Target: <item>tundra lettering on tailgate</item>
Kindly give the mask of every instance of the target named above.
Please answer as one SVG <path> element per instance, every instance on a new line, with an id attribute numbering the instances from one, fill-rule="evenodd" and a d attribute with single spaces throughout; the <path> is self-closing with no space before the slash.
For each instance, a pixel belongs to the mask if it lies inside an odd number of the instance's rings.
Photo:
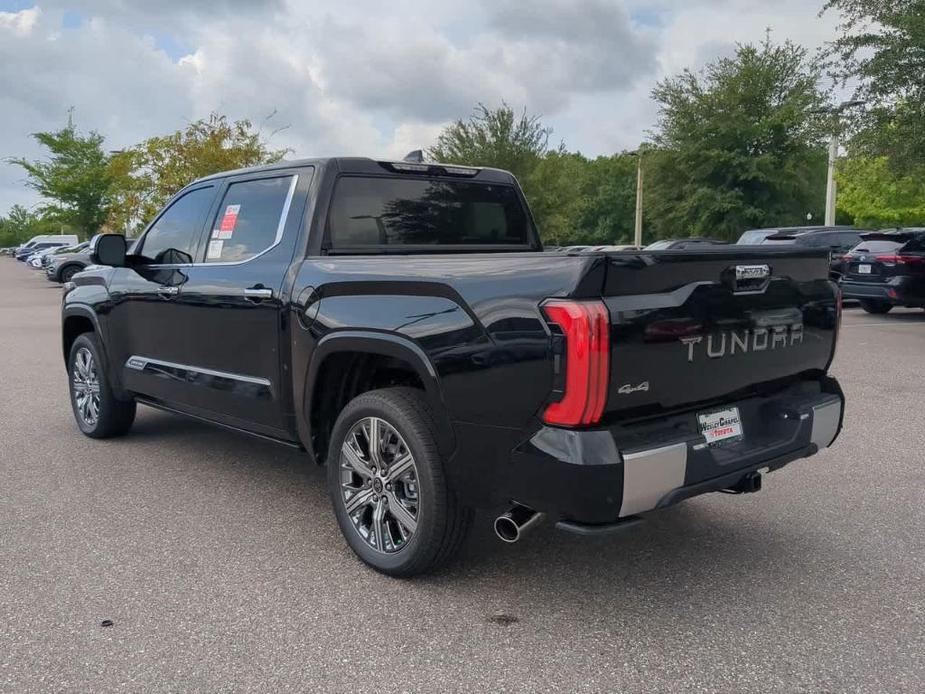
<path id="1" fill-rule="evenodd" d="M 696 357 L 705 353 L 708 358 L 717 359 L 741 353 L 756 352 L 793 347 L 803 342 L 803 323 L 797 323 L 787 326 L 777 326 L 765 328 L 725 331 L 709 335 L 704 341 L 704 336 L 683 337 L 678 339 L 687 347 L 688 362 L 694 362 Z M 702 343 L 704 348 L 697 349 Z"/>

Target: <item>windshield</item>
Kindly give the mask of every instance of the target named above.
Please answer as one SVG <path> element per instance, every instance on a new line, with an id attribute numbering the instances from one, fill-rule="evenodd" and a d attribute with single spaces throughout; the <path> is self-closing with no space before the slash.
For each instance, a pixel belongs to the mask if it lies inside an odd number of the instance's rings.
<path id="1" fill-rule="evenodd" d="M 644 250 L 661 250 L 669 248 L 673 242 L 670 240 L 664 240 L 660 241 L 657 241 L 645 247 Z"/>
<path id="2" fill-rule="evenodd" d="M 335 188 L 329 220 L 329 242 L 333 250 L 369 247 L 439 245 L 503 246 L 507 245 L 530 246 L 534 238 L 529 219 L 515 188 L 509 185 L 415 178 L 357 177 L 341 177 Z"/>

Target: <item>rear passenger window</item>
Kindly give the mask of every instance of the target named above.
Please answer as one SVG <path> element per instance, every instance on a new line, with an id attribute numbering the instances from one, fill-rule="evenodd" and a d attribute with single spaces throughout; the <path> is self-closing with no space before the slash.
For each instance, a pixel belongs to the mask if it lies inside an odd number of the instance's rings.
<path id="1" fill-rule="evenodd" d="M 220 205 L 211 231 L 205 259 L 206 263 L 223 262 L 237 262 L 249 259 L 265 251 L 278 243 L 282 236 L 286 215 L 297 178 L 294 174 L 285 177 L 264 178 L 230 184 Z"/>

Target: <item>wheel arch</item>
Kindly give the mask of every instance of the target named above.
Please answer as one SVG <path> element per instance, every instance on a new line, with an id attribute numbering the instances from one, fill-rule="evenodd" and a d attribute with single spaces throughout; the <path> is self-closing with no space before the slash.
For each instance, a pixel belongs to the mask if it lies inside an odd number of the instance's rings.
<path id="1" fill-rule="evenodd" d="M 66 363 L 73 344 L 79 335 L 89 332 L 93 332 L 99 336 L 102 344 L 102 335 L 98 317 L 89 307 L 76 305 L 67 307 L 62 317 L 62 343 L 63 357 Z M 101 345 L 104 350 L 105 346 Z"/>
<path id="2" fill-rule="evenodd" d="M 443 396 L 436 371 L 425 352 L 411 340 L 402 336 L 389 333 L 350 330 L 331 333 L 320 340 L 313 352 L 307 371 L 302 401 L 296 409 L 297 427 L 304 446 L 314 460 L 322 465 L 325 461 L 329 435 L 337 416 L 349 400 L 363 392 L 381 387 L 403 385 L 421 388 L 435 415 L 440 433 L 440 449 L 448 454 L 453 447 L 452 427 L 444 405 Z M 381 382 L 380 377 L 388 378 L 388 382 Z"/>
<path id="3" fill-rule="evenodd" d="M 63 281 L 64 274 L 66 269 L 72 268 L 76 268 L 76 273 L 86 269 L 87 266 L 79 262 L 72 261 L 64 264 L 59 267 L 56 271 L 56 277 L 59 281 Z"/>
<path id="4" fill-rule="evenodd" d="M 62 349 L 65 365 L 67 363 L 72 345 L 79 335 L 91 332 L 97 336 L 99 348 L 102 353 L 113 390 L 117 397 L 125 399 L 131 396 L 123 389 L 120 374 L 111 361 L 104 333 L 98 315 L 91 307 L 81 304 L 70 304 L 65 306 L 62 316 Z"/>

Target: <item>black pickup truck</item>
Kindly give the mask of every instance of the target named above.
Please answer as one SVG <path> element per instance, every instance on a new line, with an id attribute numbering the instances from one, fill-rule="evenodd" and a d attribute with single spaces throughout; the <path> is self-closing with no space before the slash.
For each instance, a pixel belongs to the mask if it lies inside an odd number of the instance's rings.
<path id="1" fill-rule="evenodd" d="M 496 534 L 510 543 L 546 516 L 563 530 L 585 535 L 614 532 L 638 521 L 638 515 L 709 491 L 757 492 L 764 474 L 831 445 L 841 427 L 844 396 L 829 371 L 841 317 L 837 287 L 829 280 L 828 253 L 819 249 L 725 246 L 688 250 L 544 253 L 523 196 L 513 176 L 503 171 L 443 165 L 341 158 L 300 161 L 220 174 L 194 182 L 175 196 L 129 250 L 119 235 L 100 235 L 92 241 L 93 265 L 64 286 L 63 345 L 76 424 L 91 438 L 123 434 L 131 427 L 137 403 L 175 412 L 304 449 L 310 459 L 325 464 L 336 517 L 349 545 L 366 563 L 387 574 L 406 576 L 431 570 L 451 556 L 464 539 L 476 508 L 496 510 Z"/>

